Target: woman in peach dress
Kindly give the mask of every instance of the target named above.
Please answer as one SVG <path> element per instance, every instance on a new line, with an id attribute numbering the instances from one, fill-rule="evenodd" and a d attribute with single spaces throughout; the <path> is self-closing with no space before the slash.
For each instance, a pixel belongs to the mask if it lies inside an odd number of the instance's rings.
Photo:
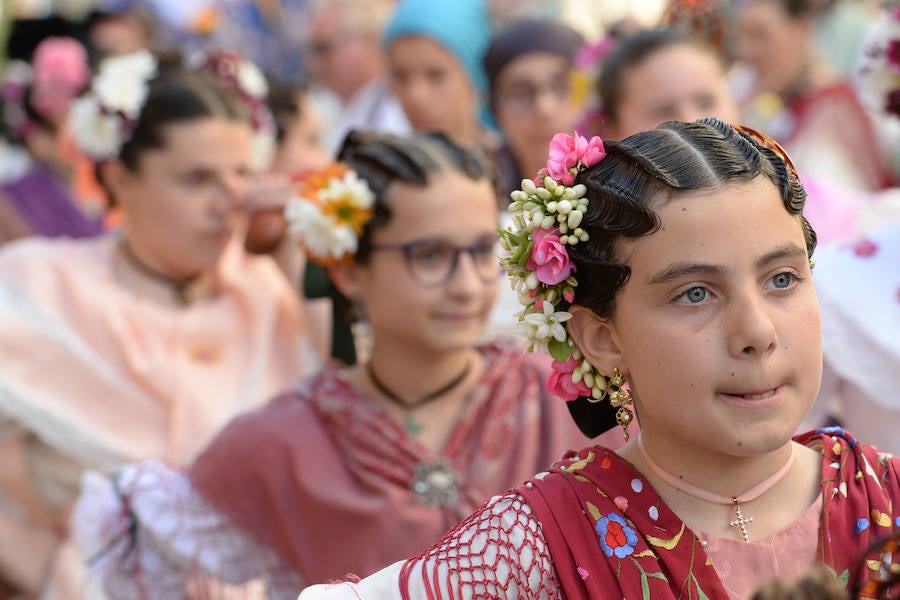
<path id="1" fill-rule="evenodd" d="M 256 208 L 247 204 L 254 130 L 250 122 L 268 127 L 264 107 L 265 80 L 249 61 L 225 60 L 212 71 L 164 64 L 145 51 L 104 62 L 89 93 L 73 106 L 74 136 L 99 165 L 105 184 L 120 206 L 125 221 L 121 232 L 90 240 L 30 240 L 12 243 L 0 255 L 0 471 L 0 578 L 26 595 L 59 598 L 82 597 L 80 562 L 68 540 L 68 516 L 84 468 L 108 471 L 127 462 L 154 457 L 180 464 L 187 463 L 233 415 L 258 405 L 309 372 L 318 362 L 306 333 L 303 304 L 273 258 L 246 254 L 239 239 L 246 213 Z"/>

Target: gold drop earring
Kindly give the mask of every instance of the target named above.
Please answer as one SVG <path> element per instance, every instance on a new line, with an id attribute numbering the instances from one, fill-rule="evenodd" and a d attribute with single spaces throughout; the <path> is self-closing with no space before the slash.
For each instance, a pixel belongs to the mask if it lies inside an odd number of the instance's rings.
<path id="1" fill-rule="evenodd" d="M 612 406 L 617 409 L 616 418 L 618 425 L 622 427 L 625 441 L 629 440 L 628 426 L 632 421 L 634 416 L 632 411 L 628 406 L 632 404 L 632 396 L 630 390 L 622 386 L 625 382 L 618 368 L 614 368 L 612 373 L 609 379 L 607 391 L 609 396 L 609 400 Z"/>

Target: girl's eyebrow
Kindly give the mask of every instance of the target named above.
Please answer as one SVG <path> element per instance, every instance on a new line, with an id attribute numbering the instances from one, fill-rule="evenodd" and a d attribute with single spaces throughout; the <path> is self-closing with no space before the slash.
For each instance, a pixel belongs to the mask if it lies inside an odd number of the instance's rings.
<path id="1" fill-rule="evenodd" d="M 715 275 L 719 276 L 724 275 L 728 270 L 724 267 L 715 265 L 696 263 L 675 263 L 649 278 L 649 283 L 653 285 L 667 283 L 685 276 L 701 274 L 708 275 Z"/>
<path id="2" fill-rule="evenodd" d="M 658 273 L 650 277 L 648 281 L 652 285 L 667 283 L 685 276 L 697 275 L 724 276 L 728 270 L 725 266 L 697 263 L 675 263 L 667 267 Z M 807 251 L 796 243 L 790 242 L 774 248 L 756 261 L 756 268 L 761 269 L 778 260 L 801 257 L 806 259 Z"/>
<path id="3" fill-rule="evenodd" d="M 804 260 L 808 258 L 808 253 L 806 249 L 793 242 L 789 242 L 780 246 L 767 253 L 757 261 L 756 265 L 758 269 L 766 266 L 773 262 L 784 259 L 802 257 Z"/>

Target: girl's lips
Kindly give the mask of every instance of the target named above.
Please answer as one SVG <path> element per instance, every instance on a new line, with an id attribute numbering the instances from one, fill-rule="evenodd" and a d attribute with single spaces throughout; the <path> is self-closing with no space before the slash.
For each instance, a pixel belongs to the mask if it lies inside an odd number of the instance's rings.
<path id="1" fill-rule="evenodd" d="M 784 388 L 784 384 L 773 388 L 760 391 L 749 391 L 738 393 L 728 393 L 722 392 L 721 395 L 731 400 L 756 404 L 766 403 L 776 401 L 780 396 Z"/>

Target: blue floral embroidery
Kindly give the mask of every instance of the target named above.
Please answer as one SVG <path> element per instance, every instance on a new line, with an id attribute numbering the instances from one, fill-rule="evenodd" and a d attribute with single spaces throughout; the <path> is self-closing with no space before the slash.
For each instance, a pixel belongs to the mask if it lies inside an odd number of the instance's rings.
<path id="1" fill-rule="evenodd" d="M 815 434 L 830 434 L 834 433 L 843 435 L 845 430 L 841 427 L 835 426 L 831 426 L 829 427 L 820 428 L 815 431 Z"/>
<path id="2" fill-rule="evenodd" d="M 857 520 L 854 529 L 854 534 L 858 536 L 869 527 L 869 522 L 866 518 L 862 518 Z"/>
<path id="3" fill-rule="evenodd" d="M 606 517 L 601 517 L 597 523 L 596 528 L 601 548 L 607 557 L 615 556 L 621 559 L 633 554 L 638 538 L 634 529 L 627 525 L 626 520 L 620 515 L 616 513 L 611 513 Z"/>

